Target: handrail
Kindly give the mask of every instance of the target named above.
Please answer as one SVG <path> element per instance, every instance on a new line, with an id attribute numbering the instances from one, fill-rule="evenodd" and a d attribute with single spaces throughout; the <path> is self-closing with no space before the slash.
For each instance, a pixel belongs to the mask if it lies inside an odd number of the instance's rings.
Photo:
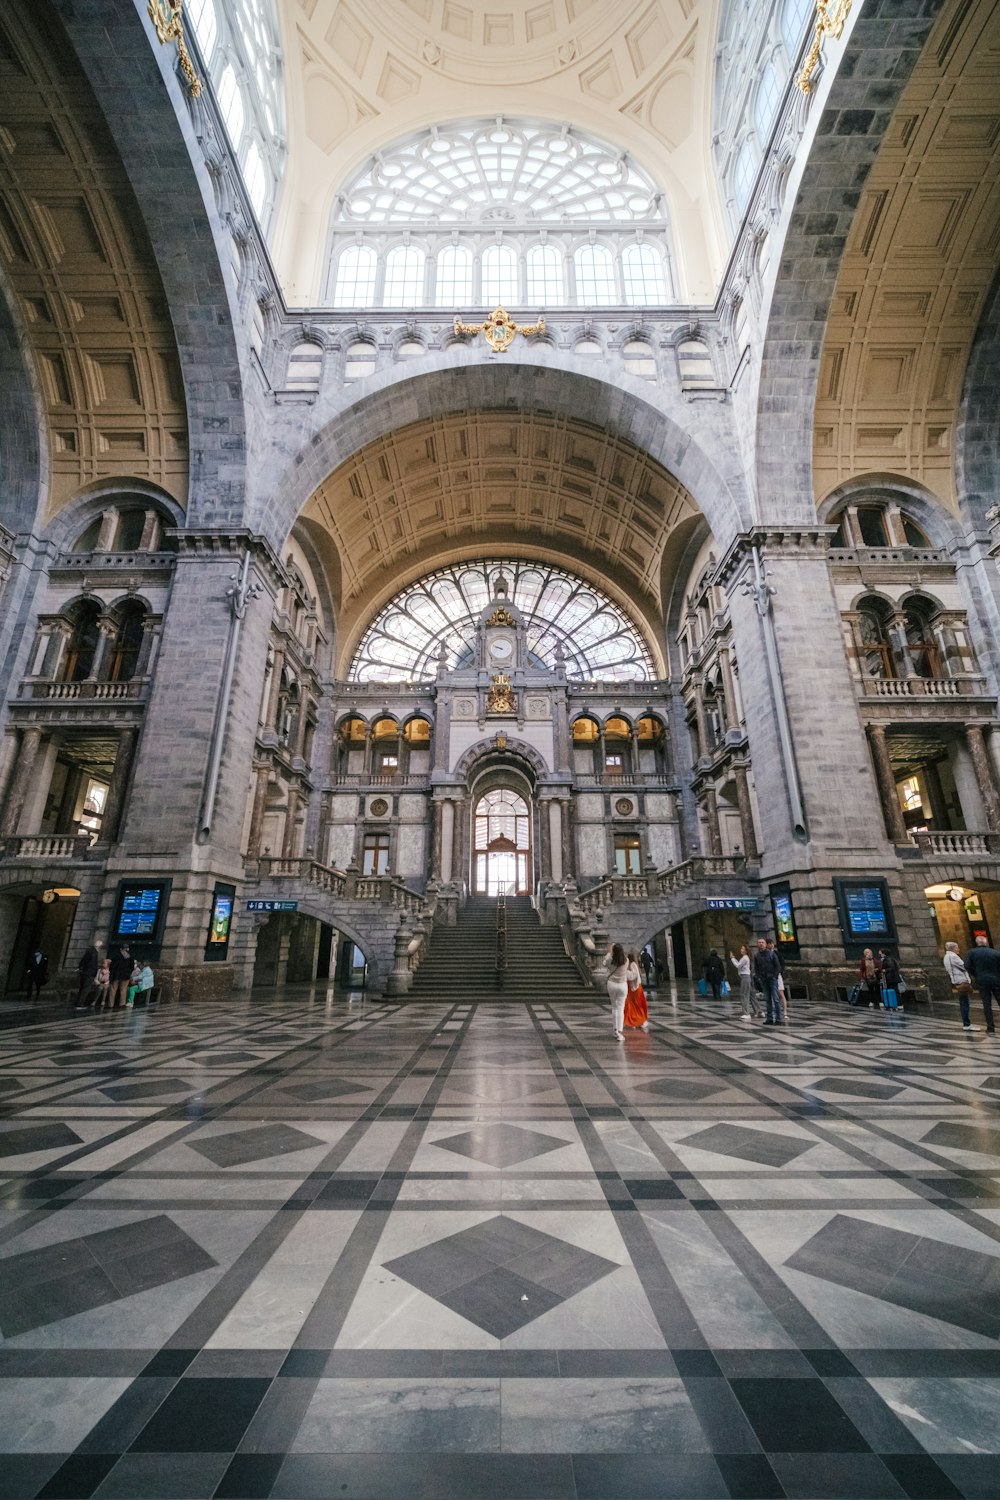
<path id="1" fill-rule="evenodd" d="M 507 948 L 506 895 L 506 886 L 502 885 L 498 887 L 497 904 L 496 935 L 496 949 L 495 964 L 497 988 L 503 988 L 508 959 Z"/>

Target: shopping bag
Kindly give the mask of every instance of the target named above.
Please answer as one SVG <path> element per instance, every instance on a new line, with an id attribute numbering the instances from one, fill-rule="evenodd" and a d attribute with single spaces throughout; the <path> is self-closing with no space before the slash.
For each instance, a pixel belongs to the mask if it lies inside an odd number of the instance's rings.
<path id="1" fill-rule="evenodd" d="M 703 996 L 707 994 L 707 983 L 705 979 L 698 980 L 698 993 Z"/>
<path id="2" fill-rule="evenodd" d="M 723 980 L 721 986 L 721 996 L 727 996 L 732 992 L 728 981 Z"/>

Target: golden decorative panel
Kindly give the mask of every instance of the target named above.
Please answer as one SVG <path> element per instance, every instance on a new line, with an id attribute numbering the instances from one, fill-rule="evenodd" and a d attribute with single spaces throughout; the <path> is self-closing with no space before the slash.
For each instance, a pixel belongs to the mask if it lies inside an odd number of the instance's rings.
<path id="1" fill-rule="evenodd" d="M 817 501 L 854 476 L 885 470 L 922 483 L 948 504 L 954 505 L 953 437 L 964 371 L 985 299 L 996 270 L 1000 233 L 1000 108 L 997 103 L 997 78 L 1000 73 L 1000 10 L 992 0 L 949 0 L 913 73 L 868 179 L 843 259 L 828 324 L 815 416 L 814 471 Z"/>
<path id="2" fill-rule="evenodd" d="M 56 63 L 31 21 L 31 6 L 7 7 L 0 30 L 0 49 L 9 60 L 0 83 L 0 252 L 6 276 L 18 299 L 49 421 L 50 481 L 48 518 L 82 486 L 101 479 L 134 477 L 157 483 L 185 505 L 188 479 L 187 421 L 180 367 L 162 285 L 131 189 L 100 110 L 82 75 L 67 82 L 65 55 Z"/>

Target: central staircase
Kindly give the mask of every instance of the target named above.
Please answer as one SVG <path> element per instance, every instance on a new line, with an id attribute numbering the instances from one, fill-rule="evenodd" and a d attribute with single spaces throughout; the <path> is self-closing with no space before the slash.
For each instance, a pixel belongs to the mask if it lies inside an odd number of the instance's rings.
<path id="1" fill-rule="evenodd" d="M 507 966 L 499 983 L 496 968 L 497 900 L 491 897 L 473 896 L 459 912 L 455 927 L 435 926 L 428 953 L 415 974 L 409 994 L 412 998 L 445 1000 L 579 1001 L 598 999 L 600 994 L 585 982 L 573 961 L 565 952 L 561 932 L 557 926 L 543 926 L 528 897 L 506 898 Z"/>

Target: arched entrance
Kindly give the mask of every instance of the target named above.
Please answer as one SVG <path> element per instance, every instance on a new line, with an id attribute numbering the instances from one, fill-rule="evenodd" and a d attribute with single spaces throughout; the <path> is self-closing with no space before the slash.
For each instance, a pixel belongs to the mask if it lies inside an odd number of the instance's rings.
<path id="1" fill-rule="evenodd" d="M 501 785 L 486 791 L 475 804 L 473 815 L 473 888 L 476 893 L 495 896 L 502 891 L 510 895 L 530 894 L 532 878 L 531 855 L 531 813 L 527 802 L 513 787 Z"/>

